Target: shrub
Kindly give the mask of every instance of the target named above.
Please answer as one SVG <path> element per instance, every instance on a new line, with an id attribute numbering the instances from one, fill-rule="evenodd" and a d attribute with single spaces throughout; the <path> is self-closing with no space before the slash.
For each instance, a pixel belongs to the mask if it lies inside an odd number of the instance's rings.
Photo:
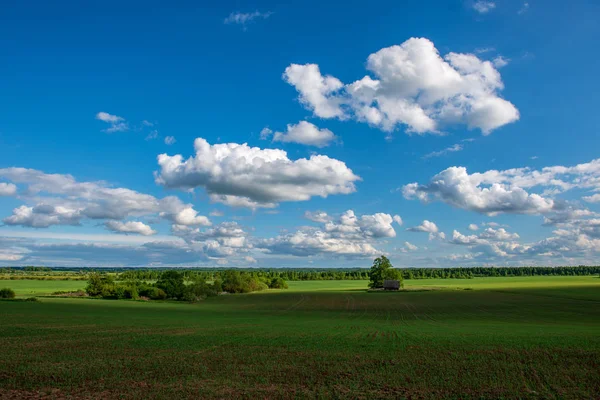
<path id="1" fill-rule="evenodd" d="M 90 296 L 100 296 L 105 297 L 110 296 L 112 289 L 114 285 L 113 279 L 108 275 L 102 275 L 98 273 L 91 273 L 88 280 L 88 284 L 85 289 L 87 294 Z"/>
<path id="2" fill-rule="evenodd" d="M 222 286 L 223 290 L 229 293 L 246 293 L 268 289 L 268 285 L 260 280 L 260 279 L 250 274 L 242 274 L 240 271 L 228 270 L 223 273 L 223 281 Z"/>
<path id="3" fill-rule="evenodd" d="M 15 298 L 15 293 L 12 289 L 8 288 L 2 288 L 4 289 L 0 289 L 0 298 L 3 299 L 10 299 Z"/>
<path id="4" fill-rule="evenodd" d="M 130 299 L 137 300 L 139 297 L 138 291 L 136 286 L 127 286 L 129 287 L 124 287 L 124 291 L 123 294 L 125 299 Z"/>
<path id="5" fill-rule="evenodd" d="M 288 288 L 288 284 L 287 283 L 283 278 L 279 277 L 275 277 L 270 281 L 269 286 L 270 288 L 275 289 L 286 289 Z"/>
<path id="6" fill-rule="evenodd" d="M 185 289 L 181 300 L 193 302 L 205 299 L 206 297 L 218 295 L 212 286 L 209 285 L 202 281 L 201 281 L 188 285 Z"/>
<path id="7" fill-rule="evenodd" d="M 148 286 L 139 289 L 139 295 L 145 297 L 146 297 L 152 300 L 163 300 L 167 298 L 167 294 L 161 289 L 156 287 Z"/>
<path id="8" fill-rule="evenodd" d="M 177 271 L 170 270 L 164 272 L 161 276 L 159 280 L 157 281 L 156 286 L 161 289 L 165 292 L 168 298 L 182 299 L 185 290 L 185 286 L 183 274 Z"/>

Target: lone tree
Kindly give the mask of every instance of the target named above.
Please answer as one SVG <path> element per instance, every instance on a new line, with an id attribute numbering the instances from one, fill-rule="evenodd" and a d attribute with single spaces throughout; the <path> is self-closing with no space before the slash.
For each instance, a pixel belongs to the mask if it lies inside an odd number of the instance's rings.
<path id="1" fill-rule="evenodd" d="M 398 280 L 400 284 L 400 287 L 403 287 L 403 278 L 401 272 L 393 267 L 391 263 L 388 258 L 383 255 L 375 259 L 369 273 L 370 282 L 369 285 L 370 288 L 382 288 L 385 280 Z"/>

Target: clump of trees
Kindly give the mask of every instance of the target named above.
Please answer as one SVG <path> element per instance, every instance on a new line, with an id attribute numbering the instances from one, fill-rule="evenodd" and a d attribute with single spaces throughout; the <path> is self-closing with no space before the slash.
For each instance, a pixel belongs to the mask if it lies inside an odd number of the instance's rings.
<path id="1" fill-rule="evenodd" d="M 252 274 L 234 270 L 228 270 L 221 273 L 209 284 L 205 279 L 193 276 L 191 278 L 182 272 L 174 270 L 168 270 L 162 272 L 155 283 L 149 283 L 145 281 L 132 279 L 125 281 L 117 281 L 109 274 L 91 273 L 85 291 L 89 296 L 110 299 L 135 299 L 145 298 L 155 300 L 171 299 L 192 302 L 215 296 L 223 292 L 234 293 L 247 293 L 264 290 L 269 288 L 278 289 L 285 289 L 289 286 L 282 278 L 276 277 L 270 279 Z"/>
<path id="2" fill-rule="evenodd" d="M 403 279 L 402 272 L 399 270 L 394 268 L 388 258 L 383 255 L 374 260 L 373 264 L 369 272 L 369 287 L 373 289 L 383 288 L 385 280 L 398 280 L 400 284 L 400 287 L 403 287 Z"/>
<path id="3" fill-rule="evenodd" d="M 12 289 L 8 288 L 2 288 L 4 289 L 0 289 L 0 299 L 11 299 L 15 298 L 15 293 Z"/>

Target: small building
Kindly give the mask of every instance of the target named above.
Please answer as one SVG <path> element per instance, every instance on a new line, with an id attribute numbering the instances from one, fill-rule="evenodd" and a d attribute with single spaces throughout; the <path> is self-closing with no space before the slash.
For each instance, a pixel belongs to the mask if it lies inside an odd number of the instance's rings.
<path id="1" fill-rule="evenodd" d="M 397 280 L 384 280 L 383 286 L 384 290 L 399 290 L 400 288 L 400 282 Z"/>

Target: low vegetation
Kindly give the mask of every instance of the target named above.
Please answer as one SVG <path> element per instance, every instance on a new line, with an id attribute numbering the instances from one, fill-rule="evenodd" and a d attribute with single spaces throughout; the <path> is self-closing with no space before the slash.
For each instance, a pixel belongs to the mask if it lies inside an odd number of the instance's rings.
<path id="1" fill-rule="evenodd" d="M 126 281 L 115 281 L 112 275 L 94 272 L 89 274 L 89 279 L 85 291 L 90 297 L 101 297 L 107 299 L 131 299 L 136 300 L 141 299 L 160 300 L 169 299 L 192 302 L 202 300 L 223 293 L 248 293 L 270 289 L 287 289 L 287 283 L 281 278 L 277 277 L 268 279 L 249 273 L 233 270 L 225 271 L 210 284 L 201 278 L 194 277 L 192 281 L 186 282 L 184 273 L 174 270 L 165 270 L 161 274 L 155 283 L 133 279 Z"/>
<path id="2" fill-rule="evenodd" d="M 15 293 L 12 289 L 8 288 L 4 288 L 0 289 L 0 299 L 11 299 L 15 297 Z"/>

